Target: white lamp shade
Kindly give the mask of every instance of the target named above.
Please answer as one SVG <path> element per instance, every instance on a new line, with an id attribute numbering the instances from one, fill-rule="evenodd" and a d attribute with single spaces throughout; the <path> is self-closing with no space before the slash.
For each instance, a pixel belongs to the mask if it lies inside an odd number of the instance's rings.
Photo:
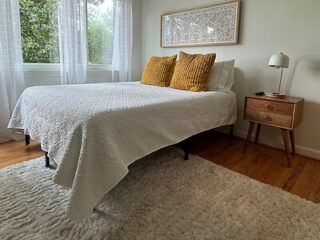
<path id="1" fill-rule="evenodd" d="M 282 53 L 278 54 L 275 54 L 271 56 L 268 64 L 269 66 L 279 68 L 288 68 L 289 64 L 289 57 L 286 55 Z"/>

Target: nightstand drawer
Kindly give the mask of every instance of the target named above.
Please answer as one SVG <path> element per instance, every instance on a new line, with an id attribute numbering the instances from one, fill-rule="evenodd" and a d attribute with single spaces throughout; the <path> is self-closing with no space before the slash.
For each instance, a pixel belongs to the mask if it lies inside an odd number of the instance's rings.
<path id="1" fill-rule="evenodd" d="M 251 98 L 247 98 L 246 108 L 249 110 L 252 110 L 258 112 L 267 112 L 285 115 L 289 115 L 292 116 L 293 112 L 294 104 L 289 103 L 277 102 L 270 101 Z"/>
<path id="2" fill-rule="evenodd" d="M 250 121 L 254 121 L 271 125 L 278 126 L 285 128 L 289 128 L 289 130 L 292 126 L 292 115 L 279 114 L 270 112 L 260 111 L 255 111 L 257 110 L 247 108 L 245 114 L 245 119 Z"/>

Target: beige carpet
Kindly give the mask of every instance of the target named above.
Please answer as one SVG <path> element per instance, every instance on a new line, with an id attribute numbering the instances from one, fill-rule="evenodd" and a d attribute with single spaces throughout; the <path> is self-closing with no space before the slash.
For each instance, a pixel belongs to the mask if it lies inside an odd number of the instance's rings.
<path id="1" fill-rule="evenodd" d="M 170 239 L 243 239 L 247 240 L 254 239 L 320 239 L 320 206 L 278 189 L 258 182 L 214 164 L 208 161 L 192 155 L 189 161 L 183 161 L 181 150 L 170 148 L 156 153 L 135 163 L 131 168 L 130 174 L 114 189 L 108 194 L 98 207 L 99 211 L 92 214 L 91 219 L 78 223 L 73 223 L 66 219 L 66 207 L 69 191 L 52 183 L 53 171 L 43 167 L 44 159 L 37 159 L 0 170 L 0 239 L 137 239 L 146 240 L 161 239 L 165 240 Z"/>

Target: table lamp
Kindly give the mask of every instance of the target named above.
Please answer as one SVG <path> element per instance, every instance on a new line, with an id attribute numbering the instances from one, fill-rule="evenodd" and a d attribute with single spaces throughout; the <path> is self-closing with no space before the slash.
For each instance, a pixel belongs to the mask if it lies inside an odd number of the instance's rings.
<path id="1" fill-rule="evenodd" d="M 281 83 L 282 81 L 283 72 L 283 68 L 288 68 L 289 64 L 289 57 L 281 52 L 280 54 L 275 54 L 271 56 L 268 64 L 270 67 L 274 67 L 278 69 L 281 68 L 280 82 L 279 83 L 278 92 L 274 93 L 267 93 L 264 95 L 271 97 L 284 98 L 287 96 L 284 94 L 280 94 Z"/>

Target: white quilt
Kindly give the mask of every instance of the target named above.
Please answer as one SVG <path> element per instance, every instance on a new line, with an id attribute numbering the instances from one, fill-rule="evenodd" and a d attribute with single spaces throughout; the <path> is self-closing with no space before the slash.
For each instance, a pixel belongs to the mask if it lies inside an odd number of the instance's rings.
<path id="1" fill-rule="evenodd" d="M 212 128 L 235 123 L 236 119 L 236 98 L 234 92 L 203 92 L 199 93 L 160 87 L 144 85 L 137 83 L 105 83 L 97 84 L 31 87 L 25 90 L 19 99 L 9 124 L 9 128 L 22 129 L 34 139 L 40 141 L 42 149 L 48 152 L 50 158 L 54 159 L 59 164 L 55 177 L 55 183 L 72 189 L 68 210 L 69 217 L 74 220 L 80 220 L 90 216 L 96 203 L 126 175 L 130 164 L 140 158 L 158 149 L 178 142 L 190 136 Z"/>

